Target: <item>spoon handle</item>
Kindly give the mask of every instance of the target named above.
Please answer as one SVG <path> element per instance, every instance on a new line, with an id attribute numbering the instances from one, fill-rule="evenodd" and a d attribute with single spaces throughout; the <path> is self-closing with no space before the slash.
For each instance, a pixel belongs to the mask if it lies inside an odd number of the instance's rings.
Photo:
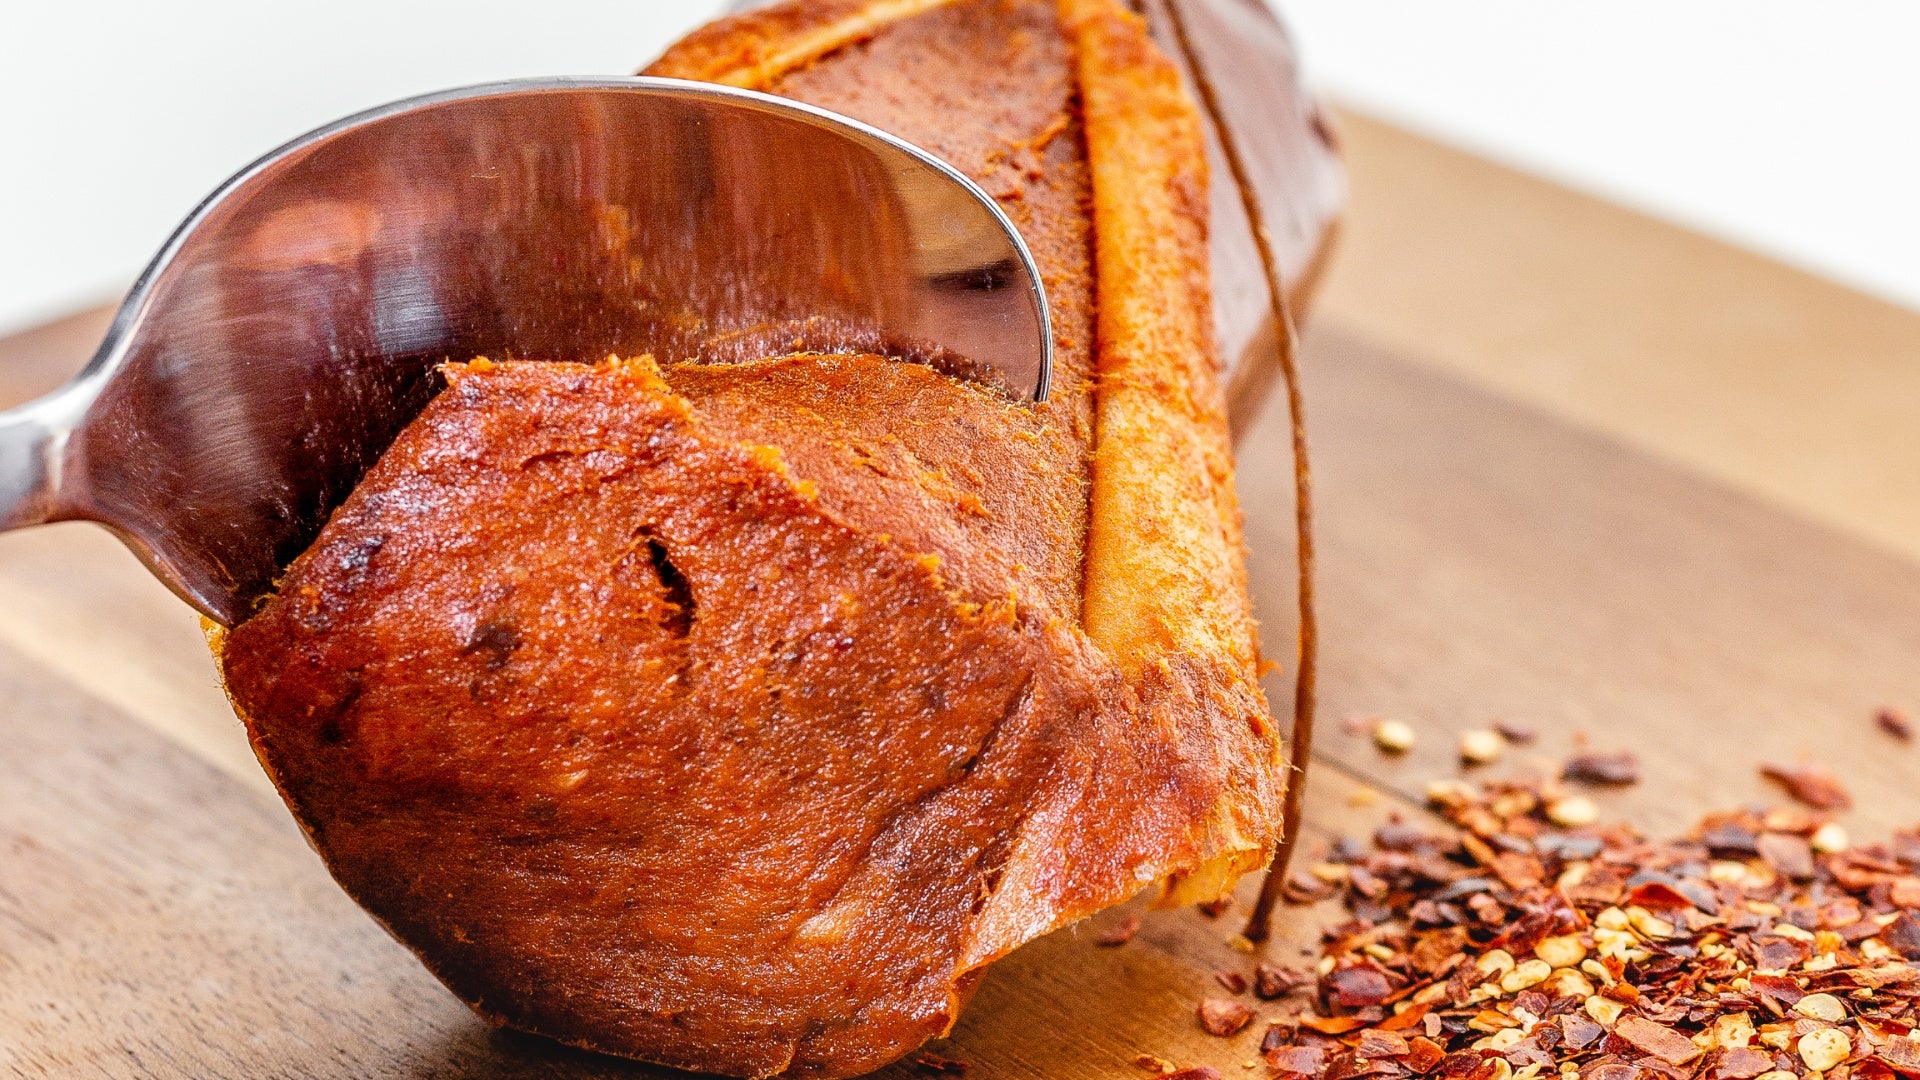
<path id="1" fill-rule="evenodd" d="M 75 419 L 74 396 L 71 387 L 8 411 L 0 411 L 0 531 L 43 523 L 54 517 L 64 449 Z"/>

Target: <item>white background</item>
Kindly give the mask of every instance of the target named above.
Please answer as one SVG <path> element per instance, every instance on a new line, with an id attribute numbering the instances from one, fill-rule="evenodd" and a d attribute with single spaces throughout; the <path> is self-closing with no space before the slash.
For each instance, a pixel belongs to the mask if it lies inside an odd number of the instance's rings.
<path id="1" fill-rule="evenodd" d="M 1909 0 L 1285 0 L 1314 79 L 1341 99 L 1486 153 L 1746 244 L 1920 308 L 1920 3 Z M 106 0 L 55 2 L 0 2 L 0 333 L 109 297 L 125 285 L 197 200 L 233 170 L 282 141 L 343 114 L 406 94 L 515 75 L 628 73 L 720 6 L 698 0 Z"/>

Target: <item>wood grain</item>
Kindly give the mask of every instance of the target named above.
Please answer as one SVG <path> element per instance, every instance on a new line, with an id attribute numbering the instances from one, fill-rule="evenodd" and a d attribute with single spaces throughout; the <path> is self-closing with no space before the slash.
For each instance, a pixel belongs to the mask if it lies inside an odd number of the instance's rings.
<path id="1" fill-rule="evenodd" d="M 1636 749 L 1647 780 L 1599 797 L 1606 810 L 1652 830 L 1678 829 L 1706 808 L 1775 797 L 1756 765 L 1808 755 L 1844 770 L 1855 792 L 1857 836 L 1920 820 L 1911 781 L 1920 753 L 1872 727 L 1876 705 L 1920 706 L 1919 434 L 1886 423 L 1916 386 L 1911 315 L 1362 119 L 1347 118 L 1357 206 L 1304 356 L 1321 499 L 1326 723 L 1310 786 L 1308 860 L 1336 834 L 1360 835 L 1391 814 L 1410 815 L 1427 779 L 1461 773 L 1453 748 L 1458 732 L 1500 716 L 1540 727 L 1542 740 L 1484 773 L 1551 767 L 1582 731 L 1594 749 Z M 489 1032 L 334 887 L 266 785 L 218 691 L 193 618 L 102 531 L 66 525 L 0 537 L 0 999 L 0 1075 L 211 1077 L 606 1077 L 660 1074 L 527 1038 Z M 941 1054 L 972 1062 L 973 1076 L 1126 1077 L 1138 1052 L 1245 1076 L 1260 1025 L 1226 1041 L 1200 1034 L 1191 1013 L 1218 968 L 1252 964 L 1226 942 L 1239 923 L 1188 911 L 1148 914 L 1138 939 L 1115 950 L 1091 942 L 1122 910 L 1037 942 L 995 967 Z M 1281 413 L 1271 408 L 1243 443 L 1240 480 L 1267 648 L 1285 659 L 1292 584 L 1289 467 Z M 0 342 L 0 406 L 53 386 L 90 353 L 105 323 L 99 312 Z M 1412 754 L 1389 760 L 1337 723 L 1344 714 L 1390 713 L 1413 721 L 1422 738 Z M 1298 962 L 1334 911 L 1289 908 L 1265 955 Z M 1285 675 L 1268 688 L 1284 710 Z"/>
<path id="2" fill-rule="evenodd" d="M 1322 508 L 1325 757 L 1417 799 L 1429 777 L 1457 774 L 1457 732 L 1501 718 L 1530 723 L 1545 733 L 1536 748 L 1511 754 L 1510 768 L 1536 756 L 1562 757 L 1582 730 L 1595 750 L 1635 749 L 1646 763 L 1645 783 L 1599 797 L 1604 807 L 1648 828 L 1682 829 L 1702 811 L 1775 795 L 1756 775 L 1759 763 L 1813 757 L 1847 773 L 1859 801 L 1853 820 L 1868 834 L 1920 820 L 1920 800 L 1911 791 L 1920 750 L 1885 735 L 1872 722 L 1876 706 L 1920 702 L 1920 565 L 1673 468 L 1610 439 L 1574 429 L 1326 326 L 1310 336 L 1308 388 Z M 1243 464 L 1258 609 L 1272 611 L 1266 590 L 1287 588 L 1285 567 L 1268 554 L 1282 548 L 1288 523 L 1266 509 L 1282 479 L 1257 450 Z M 1406 717 L 1423 735 L 1414 753 L 1389 761 L 1340 728 L 1341 716 L 1377 712 Z M 1284 436 L 1271 412 L 1250 445 L 1272 447 Z"/>
<path id="3" fill-rule="evenodd" d="M 1554 752 L 1582 725 L 1598 745 L 1638 748 L 1649 780 L 1606 801 L 1647 827 L 1676 827 L 1708 806 L 1764 796 L 1754 763 L 1814 748 L 1852 775 L 1863 832 L 1920 815 L 1906 784 L 1915 753 L 1875 732 L 1865 710 L 1888 695 L 1920 699 L 1920 568 L 1472 388 L 1328 327 L 1307 342 L 1324 505 L 1328 697 L 1333 711 L 1382 709 L 1414 716 L 1426 739 L 1416 753 L 1396 762 L 1335 733 L 1315 765 L 1309 815 L 1319 845 L 1336 832 L 1358 834 L 1411 803 L 1391 797 L 1363 807 L 1363 788 L 1415 793 L 1426 777 L 1453 772 L 1446 733 L 1498 713 L 1539 722 Z M 650 1072 L 485 1029 L 333 888 L 280 809 L 210 762 L 218 743 L 155 734 L 179 700 L 107 700 L 83 691 L 68 669 L 39 664 L 0 646 L 1 736 L 0 774 L 0 1070 L 20 1075 L 282 1076 L 613 1076 Z M 1249 968 L 1252 959 L 1225 944 L 1238 923 L 1186 911 L 1149 915 L 1140 938 L 1119 950 L 1095 947 L 1092 931 L 1121 912 L 1037 942 L 995 968 L 942 1054 L 973 1062 L 975 1076 L 1113 1076 L 1138 1052 L 1241 1072 L 1259 1033 L 1219 1041 L 1198 1032 L 1190 1012 L 1220 967 Z M 1287 586 L 1284 435 L 1272 414 L 1249 436 L 1242 478 L 1260 592 Z M 1268 954 L 1297 962 L 1331 912 L 1288 909 Z M 65 544 L 67 586 L 131 558 L 105 547 Z M 0 542 L 0 569 L 21 575 L 20 536 Z M 212 705 L 180 727 L 215 730 L 231 721 Z M 95 584 L 102 613 L 116 601 Z"/>
<path id="4" fill-rule="evenodd" d="M 0 1076 L 303 1077 L 603 1077 L 671 1074 L 568 1050 L 540 1039 L 492 1033 L 336 889 L 285 813 L 122 712 L 65 684 L 56 674 L 0 649 L 0 686 L 8 689 L 0 733 L 9 749 L 0 767 Z M 1096 948 L 1089 933 L 1062 932 L 996 967 L 945 1053 L 976 1062 L 984 1075 L 1110 1076 L 1140 1052 L 1222 1059 L 1241 1052 L 1192 1031 L 1191 1005 L 1211 981 L 1209 965 L 1249 965 L 1224 943 L 1233 923 L 1184 911 L 1158 915 L 1141 939 L 1121 949 Z M 1323 789 L 1319 821 L 1340 822 L 1353 818 L 1335 784 Z M 1306 912 L 1295 911 L 1286 924 L 1296 940 L 1312 940 Z"/>

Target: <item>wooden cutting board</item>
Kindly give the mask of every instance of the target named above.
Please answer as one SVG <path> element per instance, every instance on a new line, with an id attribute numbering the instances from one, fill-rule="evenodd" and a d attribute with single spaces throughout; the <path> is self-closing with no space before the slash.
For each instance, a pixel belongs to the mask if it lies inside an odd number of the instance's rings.
<path id="1" fill-rule="evenodd" d="M 1920 317 L 1352 115 L 1346 119 L 1356 198 L 1345 246 L 1304 349 L 1321 514 L 1325 712 L 1309 790 L 1310 850 L 1398 815 L 1417 818 L 1426 780 L 1457 774 L 1457 733 L 1499 717 L 1538 726 L 1544 736 L 1485 774 L 1542 769 L 1576 742 L 1639 753 L 1646 780 L 1600 798 L 1606 811 L 1653 830 L 1680 830 L 1704 810 L 1771 796 L 1755 766 L 1810 755 L 1845 772 L 1860 807 L 1846 821 L 1857 837 L 1920 820 L 1919 751 L 1874 729 L 1876 706 L 1920 707 L 1920 344 Z M 61 525 L 0 540 L 0 1074 L 24 1076 L 335 1077 L 617 1077 L 659 1073 L 485 1028 L 336 890 L 265 783 L 218 691 L 193 618 L 97 529 Z M 1239 917 L 1151 913 L 1132 944 L 1102 949 L 1092 939 L 1119 911 L 1032 944 L 994 968 L 951 1039 L 932 1048 L 984 1076 L 1127 1077 L 1138 1053 L 1251 1077 L 1261 1024 L 1230 1040 L 1201 1034 L 1192 1015 L 1218 968 L 1250 969 L 1254 958 L 1228 945 Z M 1257 596 L 1276 655 L 1291 636 L 1291 511 L 1283 415 L 1273 409 L 1243 443 L 1241 473 Z M 103 319 L 95 313 L 0 343 L 0 405 L 56 383 L 97 341 Z M 1407 718 L 1422 736 L 1414 753 L 1389 761 L 1338 721 L 1374 712 Z M 1288 907 L 1263 955 L 1299 964 L 1335 910 Z M 1288 678 L 1269 687 L 1284 715 Z"/>

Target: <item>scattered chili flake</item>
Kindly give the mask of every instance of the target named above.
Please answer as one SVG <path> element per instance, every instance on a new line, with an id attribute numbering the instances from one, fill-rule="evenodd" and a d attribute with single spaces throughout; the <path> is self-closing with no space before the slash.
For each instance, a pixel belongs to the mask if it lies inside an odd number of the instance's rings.
<path id="1" fill-rule="evenodd" d="M 1815 865 L 1810 842 L 1804 837 L 1790 834 L 1769 832 L 1761 834 L 1756 841 L 1756 850 L 1764 862 L 1775 871 L 1790 878 L 1800 880 L 1812 878 L 1815 873 Z"/>
<path id="2" fill-rule="evenodd" d="M 1334 1005 L 1348 1009 L 1363 1008 L 1380 1005 L 1393 989 L 1385 973 L 1369 961 L 1363 961 L 1352 966 L 1338 967 L 1324 975 L 1320 981 L 1323 996 Z"/>
<path id="3" fill-rule="evenodd" d="M 1761 775 L 1780 784 L 1790 796 L 1807 805 L 1819 810 L 1845 810 L 1852 806 L 1851 796 L 1832 772 L 1818 765 L 1807 764 L 1790 766 L 1768 764 L 1761 767 Z"/>
<path id="4" fill-rule="evenodd" d="M 1884 707 L 1876 712 L 1875 721 L 1881 730 L 1902 740 L 1912 740 L 1914 733 L 1912 721 L 1902 710 L 1894 707 Z"/>
<path id="5" fill-rule="evenodd" d="M 1236 1034 L 1250 1023 L 1254 1015 L 1253 1009 L 1246 1004 L 1228 999 L 1205 999 L 1197 1008 L 1196 1013 L 1201 1027 L 1210 1034 L 1223 1037 Z"/>
<path id="6" fill-rule="evenodd" d="M 1409 1049 L 1405 1059 L 1406 1066 L 1415 1073 L 1425 1075 L 1444 1060 L 1446 1052 L 1429 1037 L 1417 1036 L 1409 1041 Z"/>
<path id="7" fill-rule="evenodd" d="M 1670 1027 L 1633 1015 L 1622 1016 L 1614 1027 L 1614 1034 L 1632 1045 L 1673 1065 L 1685 1064 L 1703 1052 L 1689 1037 Z"/>
<path id="8" fill-rule="evenodd" d="M 1537 730 L 1532 726 L 1505 720 L 1495 721 L 1495 728 L 1507 741 L 1516 745 L 1527 745 L 1536 741 L 1538 734 Z"/>
<path id="9" fill-rule="evenodd" d="M 1157 1074 L 1171 1073 L 1175 1071 L 1175 1066 L 1169 1061 L 1150 1054 L 1140 1054 L 1133 1059 L 1134 1066 L 1144 1071 Z"/>
<path id="10" fill-rule="evenodd" d="M 1309 874 L 1294 873 L 1290 875 L 1283 889 L 1283 899 L 1289 903 L 1299 905 L 1316 903 L 1331 897 L 1339 890 L 1333 885 Z"/>
<path id="11" fill-rule="evenodd" d="M 1214 971 L 1214 978 L 1220 985 L 1230 993 L 1238 995 L 1243 994 L 1247 991 L 1249 984 L 1247 977 L 1243 974 L 1237 971 L 1226 969 Z"/>
<path id="12" fill-rule="evenodd" d="M 1396 754 L 1404 753 L 1412 748 L 1418 738 L 1414 729 L 1404 721 L 1389 719 L 1381 719 L 1372 727 L 1372 737 L 1378 748 L 1387 753 Z"/>
<path id="13" fill-rule="evenodd" d="M 1094 940 L 1097 945 L 1107 947 L 1116 947 L 1128 943 L 1138 932 L 1141 927 L 1141 918 L 1136 914 L 1127 914 L 1110 925 Z"/>
<path id="14" fill-rule="evenodd" d="M 1254 993 L 1263 1000 L 1275 1000 L 1312 985 L 1315 980 L 1306 972 L 1296 968 L 1262 962 L 1256 966 L 1254 977 Z"/>
<path id="15" fill-rule="evenodd" d="M 1754 974 L 1749 979 L 1749 993 L 1753 999 L 1762 1003 L 1770 1003 L 1774 1012 L 1781 1013 L 1795 1004 L 1805 995 L 1804 989 L 1796 979 L 1784 975 Z"/>
<path id="16" fill-rule="evenodd" d="M 1624 899 L 1625 904 L 1656 910 L 1677 910 L 1697 906 L 1695 900 L 1679 891 L 1673 884 L 1663 880 L 1654 879 L 1641 882 L 1632 889 Z"/>
<path id="17" fill-rule="evenodd" d="M 1549 808 L 1564 792 L 1538 782 L 1503 781 L 1477 786 L 1455 782 L 1434 803 L 1459 831 L 1448 835 L 1396 824 L 1377 831 L 1371 848 L 1341 843 L 1318 880 L 1345 904 L 1349 918 L 1323 931 L 1315 1013 L 1269 1027 L 1260 1045 L 1270 1076 L 1291 1080 L 1794 1080 L 1823 1068 L 1828 1080 L 1920 1080 L 1920 832 L 1896 834 L 1890 844 L 1812 842 L 1830 822 L 1820 813 L 1791 807 L 1714 814 L 1684 839 L 1655 841 L 1619 824 L 1558 825 Z M 1279 967 L 1262 965 L 1253 973 L 1256 993 L 1293 988 Z M 1614 756 L 1606 766 L 1569 768 L 1573 777 L 1621 777 Z"/>
<path id="18" fill-rule="evenodd" d="M 1713 1080 L 1747 1080 L 1774 1069 L 1775 1063 L 1773 1055 L 1748 1046 L 1732 1046 L 1724 1049 L 1714 1065 Z"/>
<path id="19" fill-rule="evenodd" d="M 1907 960 L 1920 960 L 1920 920 L 1910 911 L 1901 911 L 1880 933 L 1887 946 Z"/>
<path id="20" fill-rule="evenodd" d="M 1172 1073 L 1164 1074 L 1162 1080 L 1223 1080 L 1222 1074 L 1213 1068 L 1205 1066 L 1199 1066 L 1183 1069 Z"/>
<path id="21" fill-rule="evenodd" d="M 1606 1029 L 1583 1013 L 1564 1013 L 1559 1016 L 1562 1043 L 1574 1049 L 1582 1049 L 1592 1044 L 1606 1034 Z"/>
<path id="22" fill-rule="evenodd" d="M 1894 1070 L 1904 1075 L 1913 1076 L 1920 1075 L 1920 1040 L 1902 1036 L 1893 1036 L 1880 1045 L 1875 1052 L 1879 1060 Z"/>
<path id="23" fill-rule="evenodd" d="M 1267 1066 L 1277 1075 L 1317 1076 L 1325 1066 L 1326 1050 L 1318 1046 L 1283 1046 L 1267 1051 L 1264 1056 Z"/>
<path id="24" fill-rule="evenodd" d="M 1211 901 L 1198 903 L 1196 906 L 1202 914 L 1209 918 L 1217 918 L 1233 907 L 1233 899 L 1231 895 L 1226 895 Z"/>
<path id="25" fill-rule="evenodd" d="M 1612 754 L 1589 753 L 1576 755 L 1565 762 L 1562 769 L 1562 779 L 1597 785 L 1621 785 L 1637 783 L 1640 778 L 1640 766 L 1637 756 L 1631 752 L 1624 751 Z"/>
<path id="26" fill-rule="evenodd" d="M 964 1061 L 948 1058 L 929 1052 L 922 1051 L 915 1059 L 915 1065 L 922 1071 L 936 1074 L 953 1075 L 964 1075 L 970 1070 L 970 1064 Z"/>
<path id="27" fill-rule="evenodd" d="M 1810 958 L 1812 950 L 1811 942 L 1774 935 L 1765 935 L 1752 938 L 1750 942 L 1756 966 L 1770 969 L 1783 970 L 1797 966 Z"/>
<path id="28" fill-rule="evenodd" d="M 1367 1026 L 1367 1020 L 1353 1016 L 1322 1017 L 1315 1015 L 1301 1016 L 1299 1022 L 1301 1026 L 1326 1035 L 1341 1035 Z"/>
<path id="29" fill-rule="evenodd" d="M 1360 1055 L 1370 1058 L 1395 1057 L 1405 1056 L 1409 1051 L 1409 1045 L 1406 1039 L 1393 1032 L 1376 1029 L 1363 1031 L 1355 1048 Z"/>

